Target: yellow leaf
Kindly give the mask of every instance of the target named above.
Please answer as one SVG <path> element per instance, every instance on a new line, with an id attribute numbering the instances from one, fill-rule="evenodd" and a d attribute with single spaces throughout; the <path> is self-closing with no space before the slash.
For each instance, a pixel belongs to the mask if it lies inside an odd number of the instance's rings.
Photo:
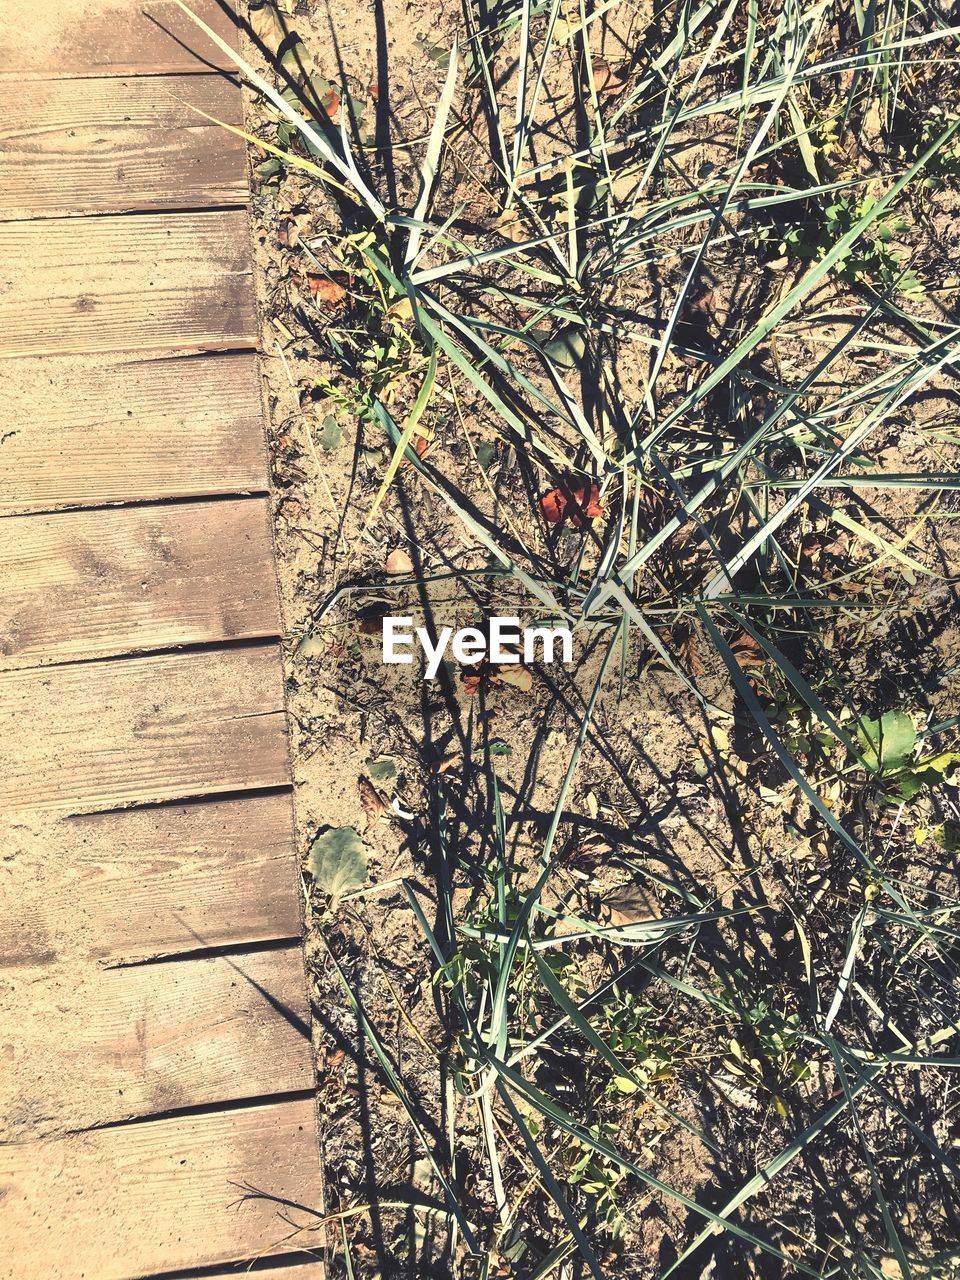
<path id="1" fill-rule="evenodd" d="M 434 388 L 437 366 L 437 358 L 435 350 L 431 356 L 430 363 L 425 379 L 397 445 L 371 509 L 363 528 L 363 533 L 367 530 L 374 519 L 381 504 L 392 483 L 407 448 L 410 444 L 420 418 L 430 399 Z"/>
<path id="2" fill-rule="evenodd" d="M 387 309 L 387 316 L 392 319 L 400 322 L 404 322 L 412 319 L 413 313 L 413 307 L 410 298 L 405 296 L 394 303 Z"/>

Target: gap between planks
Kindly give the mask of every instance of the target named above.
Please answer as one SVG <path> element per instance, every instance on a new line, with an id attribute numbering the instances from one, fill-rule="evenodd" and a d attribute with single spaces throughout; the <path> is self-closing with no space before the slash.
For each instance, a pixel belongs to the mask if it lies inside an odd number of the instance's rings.
<path id="1" fill-rule="evenodd" d="M 247 1263 L 240 1263 L 226 1271 L 218 1270 L 205 1273 L 199 1280 L 227 1280 L 240 1274 L 253 1277 L 253 1280 L 322 1280 L 323 1272 L 323 1263 L 317 1258 L 307 1258 L 298 1264 L 274 1265 L 252 1268 Z M 185 1276 L 168 1273 L 166 1276 L 147 1277 L 147 1280 L 198 1280 L 195 1273 Z M 276 1259 L 262 1259 L 268 1265 Z"/>
<path id="2" fill-rule="evenodd" d="M 317 1256 L 304 1253 L 299 1258 L 294 1254 L 266 1256 L 253 1260 L 240 1260 L 225 1269 L 219 1267 L 201 1272 L 193 1270 L 166 1271 L 139 1278 L 137 1280 L 227 1280 L 242 1275 L 258 1280 L 322 1280 L 324 1273 L 323 1264 Z"/>

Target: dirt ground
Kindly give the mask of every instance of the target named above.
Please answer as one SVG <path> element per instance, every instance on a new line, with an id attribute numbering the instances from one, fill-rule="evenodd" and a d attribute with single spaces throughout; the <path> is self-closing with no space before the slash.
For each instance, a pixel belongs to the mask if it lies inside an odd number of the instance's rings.
<path id="1" fill-rule="evenodd" d="M 445 876 L 457 920 L 483 927 L 490 832 L 489 745 L 492 741 L 511 857 L 528 887 L 601 662 L 599 633 L 579 636 L 575 665 L 533 668 L 528 685 L 475 679 L 451 662 L 428 684 L 416 667 L 383 666 L 379 622 L 385 612 L 457 628 L 496 614 L 536 618 L 536 606 L 518 583 L 482 575 L 489 555 L 406 462 L 368 526 L 391 448 L 378 424 L 364 419 L 350 377 L 383 379 L 400 412 L 416 387 L 377 368 L 348 375 L 332 356 L 328 338 L 359 323 L 342 295 L 338 215 L 312 179 L 292 170 L 259 186 L 255 206 L 261 313 L 299 837 L 305 860 L 318 832 L 352 826 L 368 847 L 367 886 L 330 909 L 320 894 L 310 894 L 309 936 L 328 1214 L 342 1213 L 357 1276 L 448 1275 L 452 1266 L 437 1178 L 347 999 L 330 956 L 335 956 L 487 1241 L 497 1222 L 479 1107 L 453 1088 L 463 1050 L 452 1034 L 411 890 L 433 930 L 442 929 Z M 651 1280 L 670 1267 L 703 1224 L 682 1197 L 715 1208 L 844 1094 L 828 1055 L 811 1052 L 783 1096 L 737 1072 L 714 1008 L 685 998 L 680 983 L 700 980 L 716 999 L 737 999 L 715 977 L 748 973 L 755 1003 L 767 992 L 784 1017 L 803 1001 L 805 952 L 839 969 L 865 889 L 861 871 L 828 839 L 731 688 L 723 663 L 696 623 L 665 608 L 659 635 L 695 679 L 703 698 L 637 634 L 599 699 L 563 809 L 560 868 L 542 903 L 599 927 L 699 913 L 698 949 L 657 945 L 675 985 L 635 972 L 626 987 L 643 1025 L 648 1090 L 617 1094 L 591 1065 L 572 1087 L 566 1054 L 545 1055 L 537 1080 L 676 1192 L 601 1169 L 581 1210 L 606 1275 Z M 960 645 L 955 584 L 960 554 L 956 493 L 855 492 L 844 509 L 902 551 L 897 556 L 807 507 L 784 544 L 839 603 L 817 615 L 817 644 L 869 715 L 904 702 L 929 726 L 955 714 Z M 924 1257 L 956 1243 L 960 1212 L 955 1186 L 903 1116 L 932 1121 L 946 1143 L 956 1131 L 954 1089 L 945 1072 L 927 1069 L 887 1083 L 860 1129 L 843 1118 L 813 1153 L 752 1197 L 743 1223 L 774 1237 L 785 1254 L 823 1265 L 838 1240 L 861 1239 L 873 1258 L 888 1256 L 874 1192 L 881 1183 L 903 1237 Z M 439 58 L 461 26 L 457 11 L 390 0 L 369 10 L 303 0 L 289 15 L 323 75 L 354 96 L 361 137 L 396 163 L 372 168 L 377 188 L 402 209 L 416 201 L 416 164 L 446 72 Z M 467 504 L 551 569 L 566 572 L 594 548 L 576 525 L 545 522 L 539 504 L 550 478 L 498 430 L 485 403 L 462 388 L 443 395 L 425 456 Z M 955 869 L 925 835 L 953 813 L 954 790 L 898 812 L 866 795 L 835 800 L 856 830 L 884 843 L 895 874 L 955 900 Z M 886 473 L 956 469 L 957 392 L 949 370 L 871 439 L 870 451 Z M 517 1220 L 499 1235 L 498 1276 L 531 1275 L 556 1243 L 558 1222 L 513 1132 L 497 1117 Z M 954 314 L 960 283 L 952 274 L 960 232 L 951 191 L 931 191 L 906 239 L 930 286 L 923 304 L 932 323 Z M 450 142 L 443 206 L 456 209 L 464 243 L 481 248 L 502 223 L 488 157 L 468 128 Z M 718 347 L 739 313 L 786 292 L 804 266 L 769 252 L 767 268 L 747 278 L 733 255 L 712 262 L 709 315 L 692 319 Z M 803 323 L 759 356 L 762 374 L 790 384 L 863 296 L 832 277 L 806 302 Z M 610 285 L 601 305 L 655 332 L 679 277 L 677 267 L 646 264 Z M 781 1276 L 785 1263 L 718 1234 L 685 1263 L 680 1276 Z M 831 375 L 856 385 L 884 370 L 885 350 L 904 338 L 892 321 Z M 655 19 L 640 2 L 621 25 L 603 23 L 598 53 L 616 67 Z M 655 565 L 664 599 L 702 572 L 696 554 L 675 541 Z M 640 398 L 641 358 L 628 342 L 605 353 L 625 403 Z M 589 989 L 612 971 L 603 947 L 571 947 L 570 983 Z M 904 957 L 899 966 L 874 960 L 858 978 L 872 1001 L 925 962 Z M 693 135 L 683 161 L 690 181 L 709 173 L 725 142 Z M 575 1187 L 581 1151 L 558 1130 L 539 1135 Z M 733 438 L 757 405 L 720 401 L 710 411 Z M 331 1275 L 345 1274 L 338 1221 L 331 1227 Z M 248 118 L 267 137 L 272 118 L 251 97 Z M 680 361 L 666 376 L 679 397 L 691 373 Z M 550 1015 L 531 991 L 529 1026 L 542 1027 Z M 944 972 L 924 977 L 948 1010 Z M 756 684 L 782 710 L 790 732 L 789 698 Z M 907 1038 L 923 1035 L 926 1014 L 918 1008 Z M 875 163 L 866 153 L 842 157 L 848 167 Z M 899 946 L 891 923 L 886 953 Z"/>

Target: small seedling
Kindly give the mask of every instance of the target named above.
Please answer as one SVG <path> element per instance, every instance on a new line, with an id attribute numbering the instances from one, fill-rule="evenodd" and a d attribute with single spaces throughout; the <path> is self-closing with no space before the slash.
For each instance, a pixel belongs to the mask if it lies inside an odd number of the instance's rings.
<path id="1" fill-rule="evenodd" d="M 745 1031 L 727 1040 L 728 1053 L 723 1059 L 723 1067 L 769 1097 L 774 1108 L 781 1117 L 787 1117 L 786 1091 L 810 1077 L 812 1065 L 804 1053 L 804 1030 L 799 1013 L 786 1009 L 783 997 L 770 990 L 758 991 L 750 977 L 737 970 L 721 1001 L 740 1022 Z"/>
<path id="2" fill-rule="evenodd" d="M 896 246 L 896 237 L 909 229 L 903 220 L 876 218 L 872 225 L 840 258 L 833 269 L 838 278 L 852 285 L 862 283 L 882 292 L 895 292 L 910 296 L 922 294 L 922 286 L 914 272 L 905 267 L 903 254 Z M 869 196 L 859 200 L 853 196 L 842 195 L 834 199 L 823 208 L 820 220 L 793 223 L 774 231 L 766 227 L 760 236 L 774 246 L 777 253 L 810 261 L 820 260 L 874 209 L 876 201 Z"/>

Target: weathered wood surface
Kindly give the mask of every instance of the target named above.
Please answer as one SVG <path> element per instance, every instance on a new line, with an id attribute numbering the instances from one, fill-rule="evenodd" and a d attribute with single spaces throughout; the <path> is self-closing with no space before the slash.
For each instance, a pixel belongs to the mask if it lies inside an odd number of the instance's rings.
<path id="1" fill-rule="evenodd" d="M 73 812 L 280 785 L 289 781 L 279 650 L 273 645 L 76 664 L 0 673 L 0 811 L 9 814 L 26 809 Z"/>
<path id="2" fill-rule="evenodd" d="M 323 1276 L 322 1263 L 302 1261 L 323 1239 L 290 1223 L 316 1224 L 322 1195 L 312 1095 L 312 1059 L 298 934 L 300 926 L 279 645 L 261 641 L 279 629 L 265 498 L 267 475 L 254 349 L 259 341 L 246 210 L 245 167 L 241 141 L 187 109 L 180 98 L 229 123 L 240 119 L 239 91 L 215 71 L 222 57 L 171 0 L 127 0 L 45 0 L 34 6 L 0 5 L 0 510 L 0 680 L 0 1144 L 0 1277 L 124 1280 L 163 1273 L 241 1275 L 255 1259 L 277 1261 L 273 1277 Z M 217 0 L 190 0 L 213 27 L 233 40 L 233 23 Z M 142 651 L 199 645 L 180 654 Z"/>
<path id="3" fill-rule="evenodd" d="M 207 949 L 299 937 L 301 925 L 295 872 L 295 841 L 289 793 L 160 805 L 62 818 L 25 815 L 0 827 L 0 843 L 6 856 L 0 864 L 0 968 L 65 960 L 111 965 L 200 952 Z"/>
<path id="4" fill-rule="evenodd" d="M 37 81 L 26 87 L 13 81 L 0 81 L 0 219 L 245 204 L 247 198 L 245 141 L 191 110 L 190 104 L 225 124 L 242 124 L 241 104 L 235 86 L 218 75 L 171 77 Z"/>
<path id="5" fill-rule="evenodd" d="M 81 220 L 71 218 L 0 223 L 0 357 L 64 353 L 125 352 L 159 350 L 179 352 L 255 347 L 257 335 L 246 211 L 242 210 L 146 214 Z"/>
<path id="6" fill-rule="evenodd" d="M 3 394 L 0 412 L 0 515 L 143 500 L 266 491 L 267 475 L 256 358 L 252 353 L 165 358 L 132 355 L 50 356 L 9 361 L 2 366 Z"/>
<path id="7" fill-rule="evenodd" d="M 0 1142 L 63 1133 L 166 1112 L 312 1088 L 314 1075 L 300 943 L 291 948 L 109 969 L 70 963 L 15 967 L 0 977 L 0 1052 L 5 1067 L 0 1077 Z M 30 1010 L 29 1018 L 16 1018 L 23 1010 Z"/>
<path id="8" fill-rule="evenodd" d="M 98 77 L 136 73 L 150 75 L 200 71 L 233 65 L 172 0 L 48 0 L 30 5 L 28 15 L 23 6 L 10 0 L 0 7 L 0 76 L 20 82 L 38 76 Z M 229 43 L 236 44 L 236 25 L 216 0 L 190 0 L 190 7 Z"/>
<path id="9" fill-rule="evenodd" d="M 176 1117 L 83 1133 L 48 1142 L 0 1145 L 0 1175 L 6 1245 L 0 1247 L 6 1275 L 39 1280 L 121 1280 L 179 1269 L 188 1270 L 318 1245 L 317 1232 L 296 1232 L 288 1219 L 305 1226 L 315 1223 L 321 1195 L 312 1098 L 186 1117 Z M 249 1186 L 264 1194 L 244 1199 Z"/>
<path id="10" fill-rule="evenodd" d="M 218 502 L 22 516 L 0 522 L 0 668 L 36 665 L 43 662 L 110 656 L 140 650 L 277 635 L 281 629 L 269 523 L 269 501 L 253 498 Z"/>

